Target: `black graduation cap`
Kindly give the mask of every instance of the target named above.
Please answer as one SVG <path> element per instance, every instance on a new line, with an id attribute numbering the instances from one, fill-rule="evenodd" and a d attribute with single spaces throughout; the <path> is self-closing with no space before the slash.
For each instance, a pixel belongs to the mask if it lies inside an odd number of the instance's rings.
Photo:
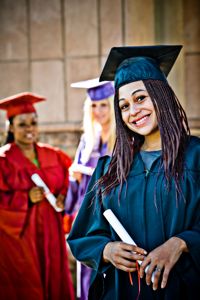
<path id="1" fill-rule="evenodd" d="M 180 51 L 183 45 L 154 45 L 152 46 L 135 46 L 115 47 L 111 48 L 109 55 L 100 76 L 100 81 L 105 80 L 111 81 L 115 80 L 115 86 L 119 88 L 121 86 L 130 82 L 139 80 L 150 79 L 154 79 L 166 81 L 166 78 L 175 62 Z"/>

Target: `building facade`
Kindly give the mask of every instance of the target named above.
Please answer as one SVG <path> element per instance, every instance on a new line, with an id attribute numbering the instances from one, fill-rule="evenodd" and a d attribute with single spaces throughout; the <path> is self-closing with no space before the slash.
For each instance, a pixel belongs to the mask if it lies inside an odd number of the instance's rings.
<path id="1" fill-rule="evenodd" d="M 37 105 L 40 124 L 40 137 L 41 141 L 57 146 L 65 150 L 73 157 L 81 131 L 82 109 L 85 98 L 85 91 L 71 88 L 70 83 L 78 81 L 98 77 L 111 47 L 118 46 L 165 44 L 180 44 L 184 46 L 175 66 L 169 76 L 169 80 L 188 115 L 190 125 L 194 134 L 200 135 L 200 87 L 199 83 L 200 75 L 200 0 L 78 0 L 0 0 L 0 99 L 24 91 L 31 91 L 45 96 L 47 101 Z M 0 118 L 1 140 L 5 127 L 5 115 L 1 111 Z"/>

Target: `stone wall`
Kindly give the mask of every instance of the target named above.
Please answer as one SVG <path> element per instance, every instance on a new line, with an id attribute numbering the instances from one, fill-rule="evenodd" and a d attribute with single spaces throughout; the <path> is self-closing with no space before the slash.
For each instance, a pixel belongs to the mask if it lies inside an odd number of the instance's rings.
<path id="1" fill-rule="evenodd" d="M 70 83 L 78 81 L 98 77 L 111 46 L 157 44 L 183 44 L 184 48 L 175 66 L 170 74 L 169 79 L 188 114 L 193 131 L 198 134 L 200 127 L 200 87 L 199 83 L 200 57 L 200 27 L 199 29 L 200 2 L 196 0 L 108 0 L 5 0 L 0 0 L 0 98 L 24 91 L 32 91 L 45 96 L 47 101 L 37 105 L 40 123 L 41 140 L 68 150 L 73 157 L 81 131 L 82 109 L 85 96 L 85 91 L 70 88 Z M 5 117 L 1 111 L 0 118 L 1 131 L 3 132 Z"/>

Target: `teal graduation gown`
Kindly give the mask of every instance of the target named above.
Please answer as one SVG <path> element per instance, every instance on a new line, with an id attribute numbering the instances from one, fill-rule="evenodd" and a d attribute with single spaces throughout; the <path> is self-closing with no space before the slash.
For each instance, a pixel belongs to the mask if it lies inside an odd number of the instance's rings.
<path id="1" fill-rule="evenodd" d="M 127 181 L 127 191 L 125 183 L 122 190 L 120 202 L 118 198 L 119 186 L 107 196 L 97 195 L 95 181 L 107 170 L 110 159 L 106 156 L 100 159 L 88 187 L 84 200 L 68 238 L 69 245 L 75 258 L 93 269 L 93 279 L 90 290 L 89 299 L 117 300 L 130 299 L 136 300 L 138 293 L 137 273 L 133 273 L 133 287 L 130 283 L 128 273 L 115 268 L 111 263 L 103 263 L 102 258 L 102 253 L 105 246 L 108 242 L 120 240 L 108 223 L 102 213 L 107 209 L 111 209 L 138 245 L 149 252 L 173 236 L 179 237 L 185 241 L 190 253 L 183 253 L 178 261 L 171 271 L 166 288 L 153 291 L 152 286 L 147 286 L 145 280 L 141 278 L 141 289 L 139 299 L 148 300 L 154 299 L 173 300 L 193 300 L 198 299 L 200 286 L 200 139 L 192 136 L 185 152 L 184 174 L 181 184 L 182 196 L 177 198 L 173 180 L 169 191 L 165 188 L 164 170 L 160 166 L 160 158 L 156 159 L 147 174 L 140 153 L 135 155 Z"/>

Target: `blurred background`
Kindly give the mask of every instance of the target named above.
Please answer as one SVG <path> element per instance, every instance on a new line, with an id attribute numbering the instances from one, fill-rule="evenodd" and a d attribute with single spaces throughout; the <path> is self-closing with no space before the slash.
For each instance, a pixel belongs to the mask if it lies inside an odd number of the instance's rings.
<path id="1" fill-rule="evenodd" d="M 0 99 L 24 91 L 31 91 L 45 96 L 47 101 L 36 106 L 39 115 L 40 127 L 40 140 L 63 149 L 73 157 L 81 132 L 83 103 L 85 99 L 85 91 L 81 89 L 74 89 L 69 86 L 73 82 L 98 77 L 111 47 L 116 46 L 166 44 L 180 44 L 184 46 L 175 66 L 168 77 L 172 86 L 188 115 L 192 133 L 200 136 L 200 0 L 194 0 L 46 0 L 0 0 Z M 3 133 L 5 129 L 5 114 L 0 112 L 0 142 L 3 138 Z"/>

